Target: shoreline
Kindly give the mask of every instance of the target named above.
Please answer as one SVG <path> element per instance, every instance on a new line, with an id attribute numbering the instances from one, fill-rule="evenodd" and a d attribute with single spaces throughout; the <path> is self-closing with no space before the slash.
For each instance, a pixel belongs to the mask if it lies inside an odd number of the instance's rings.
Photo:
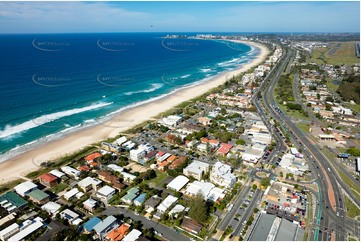
<path id="1" fill-rule="evenodd" d="M 133 108 L 129 108 L 120 112 L 114 116 L 108 121 L 78 130 L 70 133 L 58 139 L 56 139 L 15 156 L 0 163 L 0 184 L 23 177 L 30 172 L 39 169 L 42 162 L 49 161 L 68 154 L 73 153 L 83 148 L 88 145 L 99 142 L 108 138 L 114 137 L 120 133 L 154 117 L 161 113 L 171 109 L 182 102 L 190 100 L 199 96 L 207 92 L 211 89 L 223 84 L 232 76 L 238 75 L 263 62 L 269 53 L 269 49 L 263 45 L 254 42 L 244 41 L 234 41 L 241 43 L 260 49 L 260 53 L 253 60 L 237 69 L 222 73 L 205 82 L 187 87 L 181 88 L 170 95 L 139 105 Z"/>

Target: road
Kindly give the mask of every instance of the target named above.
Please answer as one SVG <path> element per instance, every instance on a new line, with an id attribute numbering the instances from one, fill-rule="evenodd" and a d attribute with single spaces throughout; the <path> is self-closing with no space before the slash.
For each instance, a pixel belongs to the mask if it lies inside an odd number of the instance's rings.
<path id="1" fill-rule="evenodd" d="M 254 208 L 256 208 L 262 198 L 263 192 L 261 189 L 257 189 L 251 200 L 249 205 L 248 205 L 247 209 L 240 220 L 238 225 L 237 227 L 232 234 L 235 236 L 240 236 L 241 230 L 243 228 L 244 228 L 246 223 L 254 212 Z"/>
<path id="2" fill-rule="evenodd" d="M 336 235 L 336 240 L 345 240 L 345 236 L 344 227 L 349 227 L 345 223 L 343 219 L 336 215 L 336 211 L 343 214 L 344 206 L 342 199 L 342 194 L 337 184 L 340 184 L 347 193 L 351 193 L 349 189 L 342 181 L 337 181 L 333 170 L 328 171 L 329 166 L 328 161 L 318 149 L 315 145 L 310 142 L 304 135 L 291 121 L 289 117 L 284 115 L 279 109 L 277 104 L 274 99 L 273 92 L 278 80 L 284 69 L 292 53 L 288 52 L 284 56 L 279 65 L 279 67 L 262 94 L 263 99 L 266 107 L 274 119 L 278 121 L 284 127 L 290 131 L 290 137 L 297 147 L 305 148 L 304 153 L 309 155 L 305 158 L 311 159 L 317 162 L 316 170 L 310 170 L 320 177 L 318 181 L 320 185 L 320 190 L 322 194 L 322 207 L 320 204 L 319 209 L 321 216 L 317 218 L 317 224 L 321 224 L 324 228 L 328 228 L 328 230 L 322 230 L 321 236 L 318 238 L 318 228 L 316 231 L 315 239 L 330 240 L 330 235 L 329 233 L 332 229 L 340 231 Z M 330 199 L 328 192 L 331 185 L 334 193 L 336 207 L 334 212 L 331 203 L 332 195 Z"/>
<path id="3" fill-rule="evenodd" d="M 234 218 L 239 208 L 242 205 L 243 201 L 246 197 L 251 188 L 252 187 L 246 186 L 237 197 L 232 208 L 226 215 L 218 227 L 218 229 L 223 231 L 229 226 L 231 222 Z"/>
<path id="4" fill-rule="evenodd" d="M 181 234 L 176 232 L 175 230 L 165 226 L 152 220 L 149 220 L 142 216 L 134 214 L 133 212 L 128 210 L 124 208 L 109 207 L 99 215 L 117 215 L 122 214 L 135 220 L 141 221 L 144 227 L 147 228 L 152 228 L 157 231 L 161 233 L 164 238 L 170 241 L 190 241 L 190 238 L 187 237 Z"/>
<path id="5" fill-rule="evenodd" d="M 299 75 L 297 72 L 294 76 L 293 85 L 293 91 L 296 102 L 302 105 L 303 110 L 305 110 L 308 114 L 310 118 L 311 116 L 312 121 L 315 125 L 320 126 L 321 124 L 320 120 L 316 118 L 316 117 L 313 112 L 309 109 L 307 107 L 305 103 L 303 102 L 302 102 L 300 93 L 299 92 L 298 83 L 299 85 Z"/>

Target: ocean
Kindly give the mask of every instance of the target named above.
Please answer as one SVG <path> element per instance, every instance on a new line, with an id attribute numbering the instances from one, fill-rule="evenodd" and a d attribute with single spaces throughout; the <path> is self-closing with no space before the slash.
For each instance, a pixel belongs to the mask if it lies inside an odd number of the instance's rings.
<path id="1" fill-rule="evenodd" d="M 0 97 L 0 161 L 22 152 L 35 144 L 58 138 L 70 132 L 103 122 L 122 110 L 174 93 L 178 89 L 201 82 L 204 82 L 221 73 L 237 68 L 255 58 L 259 50 L 244 44 L 236 44 L 221 40 L 173 39 L 162 38 L 166 33 L 110 33 L 108 34 L 50 34 L 0 35 L 0 76 L 1 80 Z"/>

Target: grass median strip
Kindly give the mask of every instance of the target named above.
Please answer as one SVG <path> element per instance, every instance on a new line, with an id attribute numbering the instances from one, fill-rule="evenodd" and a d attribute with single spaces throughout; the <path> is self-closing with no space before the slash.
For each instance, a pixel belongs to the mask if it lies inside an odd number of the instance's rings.
<path id="1" fill-rule="evenodd" d="M 347 216 L 351 218 L 355 218 L 360 215 L 360 210 L 351 200 L 346 197 L 344 197 L 346 207 L 347 211 Z"/>

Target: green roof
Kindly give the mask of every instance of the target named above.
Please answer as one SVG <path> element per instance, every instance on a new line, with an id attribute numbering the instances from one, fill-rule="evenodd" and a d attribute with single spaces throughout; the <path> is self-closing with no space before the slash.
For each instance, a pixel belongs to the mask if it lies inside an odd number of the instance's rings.
<path id="1" fill-rule="evenodd" d="M 20 197 L 19 195 L 12 191 L 10 191 L 5 194 L 1 196 L 0 197 L 0 202 L 6 200 L 18 208 L 23 206 L 27 204 L 27 201 Z"/>
<path id="2" fill-rule="evenodd" d="M 36 189 L 37 190 L 34 190 L 28 194 L 28 196 L 38 201 L 41 201 L 46 198 L 50 196 L 44 192 L 40 190 Z"/>
<path id="3" fill-rule="evenodd" d="M 128 200 L 133 201 L 137 196 L 138 195 L 131 193 L 130 193 L 126 194 L 126 195 L 122 197 L 122 200 Z"/>
<path id="4" fill-rule="evenodd" d="M 139 189 L 136 187 L 134 187 L 130 189 L 127 191 L 127 194 L 135 194 L 135 195 L 139 193 Z"/>

